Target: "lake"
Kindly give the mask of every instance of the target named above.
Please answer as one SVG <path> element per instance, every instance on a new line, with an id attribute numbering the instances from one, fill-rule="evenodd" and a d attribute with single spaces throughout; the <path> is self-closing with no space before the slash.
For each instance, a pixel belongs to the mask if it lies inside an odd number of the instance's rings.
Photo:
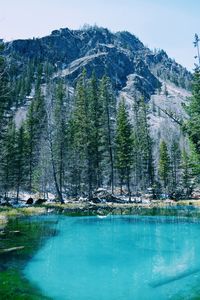
<path id="1" fill-rule="evenodd" d="M 56 300 L 140 300 L 190 299 L 197 294 L 200 295 L 200 244 L 199 240 L 200 234 L 200 222 L 194 219 L 158 216 L 123 216 L 91 217 L 72 217 L 57 215 L 48 217 L 52 222 L 52 227 L 56 230 L 57 234 L 48 239 L 29 261 L 23 271 L 25 277 L 31 282 L 39 287 L 43 295 Z"/>

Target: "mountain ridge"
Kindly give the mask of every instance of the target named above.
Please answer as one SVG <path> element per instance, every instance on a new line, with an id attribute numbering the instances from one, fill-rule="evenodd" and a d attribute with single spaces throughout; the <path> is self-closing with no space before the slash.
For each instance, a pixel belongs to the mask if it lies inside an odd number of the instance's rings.
<path id="1" fill-rule="evenodd" d="M 14 58 L 20 64 L 21 57 L 24 60 L 36 59 L 41 62 L 50 61 L 58 70 L 62 71 L 70 67 L 73 62 L 79 60 L 83 60 L 76 72 L 68 72 L 68 79 L 73 86 L 76 82 L 80 69 L 84 67 L 90 77 L 94 68 L 99 79 L 106 73 L 110 78 L 115 88 L 119 90 L 125 87 L 128 75 L 136 73 L 139 77 L 143 77 L 147 82 L 145 89 L 140 88 L 138 83 L 135 89 L 149 99 L 152 94 L 161 86 L 159 79 L 168 80 L 185 89 L 190 89 L 190 84 L 192 77 L 190 72 L 170 58 L 168 56 L 164 50 L 152 51 L 148 48 L 135 36 L 127 31 L 123 31 L 115 33 L 110 32 L 108 29 L 99 27 L 89 27 L 81 30 L 71 30 L 67 28 L 53 31 L 50 35 L 40 38 L 35 38 L 26 40 L 15 40 L 6 44 L 5 54 Z"/>
<path id="2" fill-rule="evenodd" d="M 37 65 L 42 64 L 50 63 L 52 70 L 51 80 L 55 81 L 62 78 L 72 94 L 83 69 L 85 69 L 88 77 L 92 76 L 94 70 L 99 80 L 106 73 L 110 78 L 118 99 L 122 97 L 126 100 L 131 117 L 134 102 L 140 97 L 144 97 L 145 101 L 149 103 L 149 115 L 151 126 L 151 133 L 159 144 L 159 139 L 166 138 L 165 129 L 166 131 L 165 121 L 170 129 L 172 137 L 175 138 L 182 135 L 179 124 L 173 121 L 176 119 L 184 120 L 187 115 L 184 108 L 187 103 L 190 92 L 192 78 L 192 74 L 179 64 L 169 57 L 164 50 L 156 50 L 152 51 L 146 47 L 136 36 L 126 31 L 112 33 L 108 29 L 96 26 L 92 27 L 89 26 L 84 29 L 78 30 L 71 30 L 67 28 L 52 31 L 50 35 L 40 38 L 24 40 L 16 40 L 5 44 L 5 49 L 4 53 L 11 64 L 16 64 L 16 68 L 18 72 L 17 81 L 23 75 L 21 86 L 23 86 L 29 71 L 25 70 L 32 60 L 34 72 L 36 72 Z M 30 101 L 29 96 L 34 97 L 34 86 L 31 82 L 29 91 L 22 95 L 22 107 L 17 109 L 16 118 L 18 126 L 25 118 Z M 155 108 L 156 104 L 159 112 L 159 116 L 155 117 Z M 43 78 L 43 84 L 47 83 L 45 78 Z M 181 143 L 183 146 L 185 138 L 183 138 Z M 32 82 L 35 78 L 32 74 Z M 175 118 L 170 118 L 171 114 Z"/>
<path id="3" fill-rule="evenodd" d="M 96 187 L 96 182 L 100 186 L 107 187 L 111 184 L 113 191 L 116 148 L 116 139 L 119 111 L 127 116 L 127 128 L 132 128 L 135 139 L 133 145 L 133 163 L 131 171 L 133 190 L 144 189 L 152 185 L 155 177 L 158 188 L 162 181 L 159 176 L 159 170 L 160 144 L 168 149 L 168 156 L 173 158 L 173 147 L 180 147 L 180 153 L 189 152 L 189 142 L 182 129 L 182 125 L 189 118 L 185 108 L 188 104 L 192 79 L 192 74 L 168 56 L 164 50 L 151 51 L 133 35 L 127 32 L 112 33 L 107 29 L 95 27 L 89 27 L 83 30 L 74 30 L 64 29 L 53 31 L 51 35 L 41 38 L 29 40 L 18 40 L 5 44 L 4 54 L 8 67 L 11 96 L 7 117 L 14 121 L 14 127 L 18 132 L 22 132 L 24 127 L 27 138 L 31 137 L 33 120 L 38 120 L 34 125 L 37 138 L 30 140 L 30 150 L 34 146 L 34 154 L 29 150 L 29 187 L 32 187 L 32 176 L 36 174 L 35 184 L 41 184 L 40 178 L 46 179 L 46 171 L 51 172 L 51 180 L 44 181 L 49 184 L 50 190 L 53 190 L 52 180 L 57 191 L 58 197 L 62 200 L 62 194 L 59 190 L 59 185 L 64 188 L 63 184 L 58 182 L 58 171 L 62 182 L 62 170 L 66 171 L 65 190 L 69 190 L 71 195 L 77 192 L 79 183 L 83 193 L 88 192 L 90 198 L 92 183 L 92 188 Z M 94 164 L 97 156 L 98 165 L 93 165 L 94 173 L 90 168 L 90 154 L 94 150 Z M 100 182 L 92 177 L 101 173 Z M 77 176 L 81 167 L 82 182 Z M 50 158 L 46 167 L 45 162 L 46 154 Z M 37 171 L 42 172 L 41 177 L 37 175 Z M 75 147 L 80 144 L 80 151 Z M 61 153 L 65 153 L 64 157 L 60 158 Z M 87 180 L 89 173 L 92 179 Z M 170 179 L 169 184 L 175 187 Z M 58 161 L 62 160 L 62 167 Z M 115 182 L 118 184 L 119 176 Z M 95 145 L 95 150 L 90 148 Z M 63 151 L 58 153 L 58 148 Z M 181 168 L 176 172 L 181 173 Z"/>

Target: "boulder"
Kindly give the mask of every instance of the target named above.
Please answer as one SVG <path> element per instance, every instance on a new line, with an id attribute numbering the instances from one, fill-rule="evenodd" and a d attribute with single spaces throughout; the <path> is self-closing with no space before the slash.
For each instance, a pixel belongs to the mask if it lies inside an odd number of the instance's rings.
<path id="1" fill-rule="evenodd" d="M 97 189 L 97 190 L 93 192 L 93 198 L 90 200 L 95 203 L 110 202 L 120 203 L 124 203 L 124 201 L 122 199 L 115 196 L 107 190 L 102 188 L 101 188 Z"/>
<path id="2" fill-rule="evenodd" d="M 28 198 L 27 202 L 26 200 L 26 204 L 31 205 L 32 205 L 34 201 L 33 198 L 29 197 L 31 198 Z"/>
<path id="3" fill-rule="evenodd" d="M 35 205 L 40 205 L 46 202 L 48 200 L 44 199 L 39 198 L 39 199 L 35 201 Z"/>

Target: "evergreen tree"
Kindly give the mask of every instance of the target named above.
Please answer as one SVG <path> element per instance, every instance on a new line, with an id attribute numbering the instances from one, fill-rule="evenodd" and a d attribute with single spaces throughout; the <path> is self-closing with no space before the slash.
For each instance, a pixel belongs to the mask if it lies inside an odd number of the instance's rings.
<path id="1" fill-rule="evenodd" d="M 131 171 L 133 150 L 132 148 L 133 144 L 132 137 L 132 131 L 130 122 L 128 117 L 128 113 L 125 105 L 124 98 L 120 103 L 119 105 L 117 117 L 116 139 L 116 165 L 119 175 L 120 179 L 121 193 L 122 195 L 122 188 L 125 180 L 126 182 L 128 191 L 129 199 L 130 200 L 131 199 L 130 180 L 130 175 Z"/>
<path id="2" fill-rule="evenodd" d="M 65 167 L 66 149 L 66 122 L 67 122 L 66 118 L 65 103 L 64 104 L 65 98 L 65 92 L 62 81 L 61 83 L 60 81 L 56 87 L 55 97 L 54 112 L 54 125 L 55 123 L 53 134 L 53 148 L 55 160 L 56 173 L 58 178 L 59 185 L 59 189 L 62 196 L 63 191 Z"/>
<path id="3" fill-rule="evenodd" d="M 139 140 L 142 157 L 143 177 L 146 178 L 144 181 L 145 182 L 144 187 L 153 187 L 154 183 L 154 167 L 152 149 L 152 140 L 150 136 L 149 129 L 149 127 L 147 117 L 147 106 L 144 100 L 144 98 L 141 98 L 140 103 L 140 112 L 139 116 L 140 120 L 140 131 Z"/>
<path id="4" fill-rule="evenodd" d="M 192 95 L 191 100 L 189 105 L 188 110 L 190 117 L 190 118 L 187 124 L 187 131 L 189 135 L 190 139 L 194 145 L 197 152 L 198 153 L 200 154 L 200 70 L 198 69 L 197 69 L 194 75 L 193 87 L 192 91 Z"/>
<path id="5" fill-rule="evenodd" d="M 69 158 L 70 156 L 68 167 L 69 172 L 68 181 L 68 185 L 70 192 L 71 195 L 77 197 L 80 193 L 81 195 L 81 171 L 80 158 L 81 156 L 79 152 L 77 147 L 76 134 L 76 124 L 74 115 L 71 115 L 69 121 L 67 133 L 68 143 Z"/>
<path id="6" fill-rule="evenodd" d="M 24 128 L 24 125 L 22 125 L 17 132 L 16 137 L 16 152 L 14 169 L 15 171 L 15 178 L 16 194 L 16 198 L 18 203 L 19 197 L 20 188 L 25 186 L 27 174 L 27 162 L 26 155 L 27 151 L 26 136 Z"/>
<path id="7" fill-rule="evenodd" d="M 7 130 L 4 136 L 2 150 L 1 155 L 1 176 L 3 183 L 3 187 L 5 195 L 6 200 L 8 196 L 8 192 L 13 189 L 14 189 L 15 185 L 15 174 L 14 169 L 15 165 L 16 153 L 16 130 L 15 125 L 12 120 L 8 126 Z"/>
<path id="8" fill-rule="evenodd" d="M 56 102 L 59 103 L 56 101 L 57 96 L 57 88 L 56 91 L 56 96 L 54 86 L 52 90 L 52 86 L 49 82 L 47 90 L 48 92 L 46 99 L 45 108 L 45 115 L 44 130 L 43 139 L 45 138 L 47 141 L 49 153 L 50 161 L 52 172 L 53 180 L 56 192 L 58 199 L 61 203 L 64 203 L 62 192 L 60 189 L 60 180 L 57 167 L 58 168 L 60 160 L 60 153 L 58 153 L 60 142 L 57 142 L 56 138 L 59 138 L 56 133 L 57 133 L 57 126 L 55 118 L 58 114 L 58 107 L 56 110 Z M 62 124 L 62 119 L 61 122 Z"/>
<path id="9" fill-rule="evenodd" d="M 160 179 L 166 192 L 166 190 L 169 184 L 170 165 L 170 159 L 168 151 L 167 144 L 166 145 L 165 141 L 161 141 L 160 145 L 159 160 L 158 171 Z"/>
<path id="10" fill-rule="evenodd" d="M 92 196 L 92 166 L 91 161 L 92 157 L 90 155 L 91 147 L 90 149 L 91 143 L 91 129 L 89 115 L 89 105 L 87 92 L 86 79 L 86 71 L 84 70 L 77 84 L 75 94 L 75 108 L 73 116 L 73 130 L 74 150 L 77 161 L 76 166 L 74 170 L 78 176 L 76 183 L 79 187 L 83 194 L 87 185 L 87 193 L 89 198 L 93 197 Z"/>
<path id="11" fill-rule="evenodd" d="M 112 194 L 114 191 L 114 158 L 113 154 L 114 142 L 114 131 L 115 121 L 114 123 L 116 112 L 116 106 L 111 84 L 109 78 L 106 76 L 104 76 L 101 81 L 100 86 L 100 100 L 102 104 L 103 109 L 102 114 L 102 154 L 104 158 L 103 162 L 102 163 L 102 168 L 107 171 L 107 165 L 109 165 L 109 170 L 108 175 L 109 179 L 108 182 L 110 182 Z M 106 174 L 105 170 L 103 175 L 105 179 L 106 176 L 107 178 Z"/>
<path id="12" fill-rule="evenodd" d="M 26 134 L 27 140 L 27 153 L 29 169 L 28 172 L 28 176 L 29 180 L 28 185 L 30 191 L 32 190 L 33 186 L 33 176 L 35 169 L 37 166 L 39 162 L 39 156 L 41 140 L 43 136 L 43 134 L 46 124 L 46 115 L 45 102 L 44 97 L 41 92 L 41 87 L 39 86 L 37 90 L 35 92 L 35 96 L 33 100 L 30 105 L 27 116 L 25 127 Z"/>
<path id="13" fill-rule="evenodd" d="M 181 152 L 179 147 L 179 143 L 178 143 L 174 140 L 171 146 L 171 163 L 172 181 L 172 192 L 175 192 L 177 188 L 177 186 L 179 182 L 180 168 L 181 156 Z"/>
<path id="14" fill-rule="evenodd" d="M 134 169 L 134 184 L 137 191 L 139 189 L 144 190 L 149 187 L 153 187 L 154 183 L 154 168 L 152 150 L 152 140 L 150 136 L 149 129 L 147 113 L 147 106 L 144 101 L 144 98 L 139 98 L 141 99 L 135 101 L 133 108 L 133 112 L 134 116 L 133 123 L 134 126 L 133 131 L 133 136 L 134 144 L 133 142 L 134 161 L 133 165 Z"/>
<path id="15" fill-rule="evenodd" d="M 200 170 L 198 167 L 200 164 L 200 64 L 199 43 L 199 38 L 197 34 L 195 34 L 195 38 L 194 45 L 197 49 L 197 54 L 198 64 L 196 64 L 192 87 L 192 96 L 190 100 L 189 106 L 186 108 L 188 113 L 190 117 L 187 123 L 186 124 L 186 130 L 189 136 L 189 137 L 191 144 L 191 149 L 193 154 L 193 158 L 195 158 L 195 163 L 196 167 L 194 168 L 196 177 L 198 182 L 200 179 Z"/>
<path id="16" fill-rule="evenodd" d="M 28 150 L 27 148 L 28 154 L 27 152 L 28 157 L 29 169 L 29 188 L 30 192 L 32 190 L 32 186 L 33 174 L 35 163 L 34 165 L 35 159 L 35 148 L 37 141 L 36 131 L 37 132 L 36 126 L 39 124 L 37 124 L 35 116 L 34 101 L 33 101 L 30 106 L 29 109 L 27 116 L 26 126 L 27 138 L 27 142 Z"/>
<path id="17" fill-rule="evenodd" d="M 1 42 L 0 45 L 0 138 L 2 138 L 3 134 L 3 129 L 6 127 L 7 123 L 6 119 L 5 118 L 5 114 L 8 110 L 10 105 L 10 93 L 9 78 L 6 61 L 5 60 L 1 54 L 1 53 L 4 48 L 3 44 Z"/>
<path id="18" fill-rule="evenodd" d="M 101 152 L 102 144 L 102 123 L 101 125 L 102 120 L 103 108 L 101 100 L 100 102 L 99 92 L 98 81 L 97 81 L 95 73 L 93 72 L 91 79 L 89 80 L 88 87 L 88 114 L 90 125 L 90 149 L 92 176 L 92 186 L 97 189 L 97 188 L 101 186 L 102 182 L 102 170 L 101 166 L 102 158 L 102 150 Z"/>
<path id="19" fill-rule="evenodd" d="M 184 149 L 182 153 L 181 165 L 182 173 L 182 185 L 185 190 L 185 193 L 186 197 L 190 196 L 192 191 L 192 176 L 193 178 L 192 171 L 192 166 L 189 155 L 188 154 L 185 149 Z"/>

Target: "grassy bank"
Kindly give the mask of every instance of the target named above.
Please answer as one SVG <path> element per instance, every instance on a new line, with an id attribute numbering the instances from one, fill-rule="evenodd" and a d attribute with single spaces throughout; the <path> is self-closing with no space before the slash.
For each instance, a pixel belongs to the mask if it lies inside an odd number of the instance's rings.
<path id="1" fill-rule="evenodd" d="M 53 212 L 64 213 L 70 215 L 85 215 L 112 214 L 134 214 L 132 213 L 141 214 L 147 214 L 147 215 L 162 212 L 168 213 L 168 211 L 174 211 L 175 216 L 182 211 L 192 211 L 192 208 L 200 208 L 200 200 L 181 200 L 177 202 L 173 201 L 154 200 L 147 204 L 141 203 L 135 204 L 137 203 L 107 203 L 93 204 L 85 202 L 74 202 L 63 204 L 53 202 L 51 203 L 46 202 L 42 205 L 38 206 L 32 206 L 17 208 L 10 207 L 4 206 L 0 206 L 0 228 L 7 223 L 8 219 L 14 217 L 20 217 L 25 216 L 40 215 Z M 198 210 L 195 212 L 198 213 Z"/>
<path id="2" fill-rule="evenodd" d="M 13 300 L 17 299 L 24 300 L 22 299 L 38 300 L 49 299 L 41 294 L 39 289 L 27 280 L 23 275 L 23 269 L 28 260 L 32 258 L 36 251 L 45 243 L 46 239 L 57 233 L 49 224 L 30 218 L 9 218 L 3 231 L 1 231 L 0 242 L 0 299 L 8 299 Z M 13 211 L 11 215 L 13 217 Z"/>

